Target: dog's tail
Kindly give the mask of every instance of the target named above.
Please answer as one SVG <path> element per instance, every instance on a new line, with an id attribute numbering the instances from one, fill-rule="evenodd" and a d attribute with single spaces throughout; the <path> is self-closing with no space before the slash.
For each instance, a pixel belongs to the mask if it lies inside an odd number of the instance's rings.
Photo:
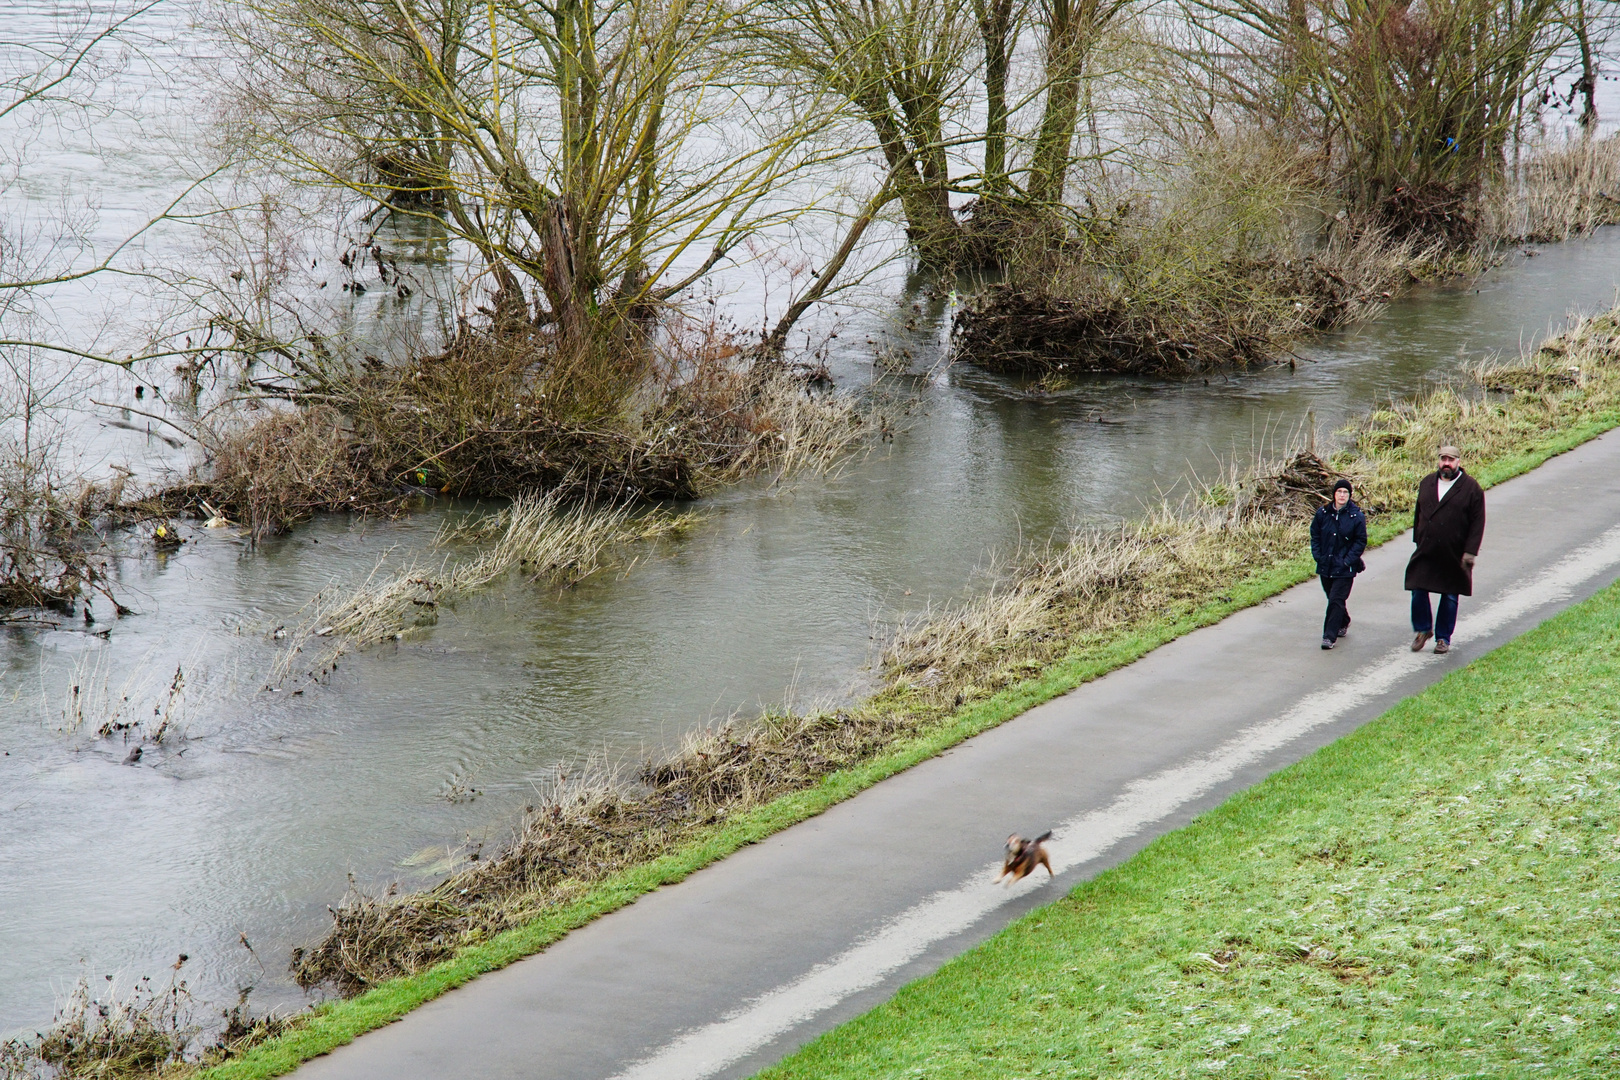
<path id="1" fill-rule="evenodd" d="M 1044 843 L 1050 839 L 1053 834 L 1053 830 L 1047 830 L 1032 841 L 1032 844 L 1037 846 Z"/>

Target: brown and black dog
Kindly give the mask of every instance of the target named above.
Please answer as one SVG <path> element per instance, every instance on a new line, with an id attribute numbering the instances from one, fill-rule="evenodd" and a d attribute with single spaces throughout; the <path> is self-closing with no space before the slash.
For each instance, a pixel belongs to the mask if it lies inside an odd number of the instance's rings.
<path id="1" fill-rule="evenodd" d="M 995 880 L 1000 881 L 1004 876 L 1009 878 L 1008 883 L 1016 882 L 1031 873 L 1037 865 L 1045 866 L 1050 876 L 1055 877 L 1044 844 L 1053 835 L 1049 829 L 1033 840 L 1027 840 L 1015 834 L 1009 837 L 1006 846 L 1006 855 L 1002 867 Z"/>

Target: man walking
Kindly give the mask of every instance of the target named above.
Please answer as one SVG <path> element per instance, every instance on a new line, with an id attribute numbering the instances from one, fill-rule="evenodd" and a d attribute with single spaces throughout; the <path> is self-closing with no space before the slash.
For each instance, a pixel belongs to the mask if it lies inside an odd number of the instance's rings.
<path id="1" fill-rule="evenodd" d="M 1414 518 L 1414 551 L 1406 572 L 1405 585 L 1412 595 L 1411 615 L 1414 632 L 1412 651 L 1421 651 L 1432 635 L 1435 641 L 1434 653 L 1448 653 L 1455 624 L 1459 597 L 1471 595 L 1472 572 L 1482 540 L 1485 523 L 1485 501 L 1480 485 L 1462 470 L 1460 451 L 1454 445 L 1439 448 L 1439 468 L 1420 480 Z M 1430 593 L 1440 593 L 1438 609 L 1431 612 Z"/>
<path id="2" fill-rule="evenodd" d="M 1344 636 L 1351 621 L 1346 605 L 1356 574 L 1366 567 L 1361 557 L 1367 545 L 1367 534 L 1364 513 L 1352 500 L 1353 489 L 1349 480 L 1340 478 L 1334 485 L 1331 503 L 1318 508 L 1311 523 L 1311 547 L 1318 574 L 1328 601 L 1321 646 L 1324 651 L 1334 648 L 1338 639 Z"/>

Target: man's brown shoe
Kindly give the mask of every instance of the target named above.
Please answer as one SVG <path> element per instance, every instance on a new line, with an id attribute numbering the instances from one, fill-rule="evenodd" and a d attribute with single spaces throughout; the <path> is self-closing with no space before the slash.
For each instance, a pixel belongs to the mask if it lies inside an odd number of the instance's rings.
<path id="1" fill-rule="evenodd" d="M 1449 652 L 1450 646 L 1448 641 L 1442 640 L 1436 640 L 1434 648 L 1434 654 L 1444 654 Z"/>
<path id="2" fill-rule="evenodd" d="M 1432 633 L 1426 632 L 1420 632 L 1415 635 L 1411 647 L 1412 652 L 1421 652 L 1432 636 Z"/>

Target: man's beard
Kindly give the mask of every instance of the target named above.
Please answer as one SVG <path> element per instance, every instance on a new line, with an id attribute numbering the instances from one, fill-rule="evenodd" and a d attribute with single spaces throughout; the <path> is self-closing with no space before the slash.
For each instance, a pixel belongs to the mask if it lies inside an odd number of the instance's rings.
<path id="1" fill-rule="evenodd" d="M 1458 476 L 1460 469 L 1454 466 L 1441 466 L 1438 471 L 1439 477 L 1445 480 L 1453 480 Z"/>

